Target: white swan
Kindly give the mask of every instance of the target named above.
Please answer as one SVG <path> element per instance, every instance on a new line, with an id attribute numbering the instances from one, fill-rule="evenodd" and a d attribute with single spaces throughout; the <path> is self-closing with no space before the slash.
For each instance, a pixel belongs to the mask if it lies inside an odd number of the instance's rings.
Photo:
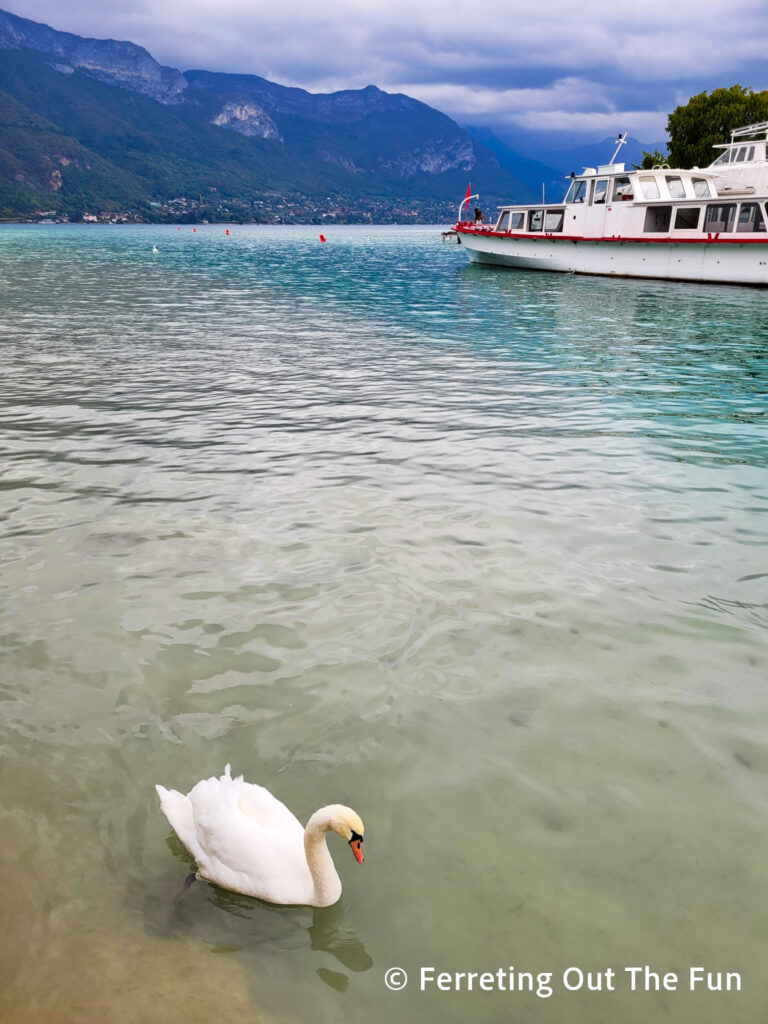
<path id="1" fill-rule="evenodd" d="M 352 809 L 339 804 L 323 807 L 314 813 L 304 829 L 290 810 L 263 787 L 244 782 L 242 775 L 233 780 L 228 763 L 223 776 L 199 781 L 187 795 L 156 785 L 162 811 L 181 840 L 195 859 L 202 877 L 227 889 L 278 904 L 299 904 L 319 907 L 330 906 L 340 898 L 342 886 L 326 844 L 326 833 L 332 830 L 347 841 L 359 863 L 363 863 L 362 845 L 364 829 L 361 819 Z"/>

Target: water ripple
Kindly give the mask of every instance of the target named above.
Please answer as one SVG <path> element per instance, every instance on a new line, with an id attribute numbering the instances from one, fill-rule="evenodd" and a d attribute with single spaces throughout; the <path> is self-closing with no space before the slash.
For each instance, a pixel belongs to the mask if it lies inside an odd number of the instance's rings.
<path id="1" fill-rule="evenodd" d="M 748 290 L 501 272 L 469 265 L 431 229 L 333 228 L 321 247 L 312 228 L 199 228 L 0 228 L 0 743 L 6 762 L 0 807 L 13 814 L 21 906 L 7 919 L 0 960 L 40 943 L 47 987 L 65 1002 L 74 999 L 84 950 L 66 935 L 111 935 L 98 962 L 110 979 L 143 974 L 149 956 L 182 978 L 184 950 L 206 951 L 205 991 L 249 997 L 233 961 L 245 965 L 257 1005 L 283 1019 L 337 1020 L 339 991 L 308 983 L 335 961 L 334 929 L 203 888 L 166 928 L 186 943 L 157 938 L 156 914 L 138 931 L 165 880 L 172 890 L 187 869 L 154 805 L 153 782 L 184 787 L 227 763 L 271 787 L 303 817 L 332 798 L 356 805 L 369 827 L 372 870 L 354 874 L 342 860 L 344 940 L 365 965 L 343 994 L 356 1018 L 391 1020 L 379 978 L 396 948 L 405 966 L 429 961 L 462 965 L 607 963 L 620 946 L 632 962 L 688 963 L 694 918 L 697 960 L 760 972 L 768 951 L 756 907 L 768 830 L 765 561 L 768 556 L 768 354 L 763 293 Z M 412 1021 L 466 1019 L 466 1005 L 406 1001 L 397 1013 Z M 701 1005 L 654 1005 L 653 1019 L 701 1024 Z M 36 978 L 20 971 L 11 1007 L 39 1005 Z M 70 902 L 72 929 L 46 924 L 51 891 Z M 571 1021 L 594 1021 L 605 1006 L 572 1002 Z M 615 1003 L 616 1019 L 639 1020 L 636 1004 Z M 514 1012 L 533 1019 L 542 1007 L 521 1000 Z M 490 996 L 488 1020 L 513 1012 Z"/>

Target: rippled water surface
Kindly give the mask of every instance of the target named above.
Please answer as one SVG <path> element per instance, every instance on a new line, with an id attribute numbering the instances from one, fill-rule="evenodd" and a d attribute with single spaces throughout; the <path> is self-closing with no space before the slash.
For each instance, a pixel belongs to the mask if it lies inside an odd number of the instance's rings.
<path id="1" fill-rule="evenodd" d="M 768 485 L 768 309 L 763 291 L 511 272 L 469 266 L 460 248 L 441 246 L 436 228 L 331 228 L 324 246 L 313 228 L 207 228 L 11 227 L 0 230 L 0 750 L 0 861 L 6 883 L 0 944 L 2 1022 L 333 1021 L 517 1021 L 547 1024 L 753 1022 L 765 1015 L 768 871 Z M 357 809 L 366 823 L 366 864 L 360 869 L 341 841 L 329 841 L 345 887 L 341 903 L 325 911 L 270 907 L 199 882 L 176 899 L 190 862 L 157 808 L 154 782 L 185 790 L 227 764 L 269 788 L 305 820 L 318 805 L 341 800 Z M 418 991 L 420 965 L 447 971 L 554 971 L 554 994 Z M 683 977 L 679 991 L 655 993 L 564 991 L 558 975 L 572 964 L 591 971 L 645 964 Z M 687 969 L 740 972 L 742 993 L 687 992 Z M 405 992 L 388 992 L 383 973 L 398 965 L 412 976 Z"/>

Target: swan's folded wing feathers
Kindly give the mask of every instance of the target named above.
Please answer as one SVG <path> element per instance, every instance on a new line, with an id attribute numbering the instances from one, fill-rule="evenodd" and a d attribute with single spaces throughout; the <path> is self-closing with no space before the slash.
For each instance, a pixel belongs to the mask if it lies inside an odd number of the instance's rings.
<path id="1" fill-rule="evenodd" d="M 281 828 L 300 836 L 302 844 L 304 828 L 292 812 L 268 790 L 256 784 L 242 783 L 238 796 L 238 808 L 244 815 L 257 824 L 267 827 Z"/>
<path id="2" fill-rule="evenodd" d="M 306 862 L 303 827 L 288 808 L 263 787 L 243 782 L 242 776 L 233 779 L 228 764 L 222 776 L 205 779 L 197 783 L 187 796 L 156 786 L 164 813 L 197 862 L 201 876 L 230 889 L 277 903 L 311 903 L 314 896 L 314 884 Z"/>
<path id="3" fill-rule="evenodd" d="M 156 790 L 160 799 L 161 808 L 169 823 L 189 851 L 197 860 L 202 851 L 197 839 L 192 805 L 188 797 L 175 790 L 169 790 L 160 785 L 156 785 Z"/>
<path id="4" fill-rule="evenodd" d="M 206 861 L 200 865 L 204 876 L 220 884 L 276 902 L 297 902 L 295 895 L 297 880 L 303 880 L 309 893 L 314 889 L 304 853 L 303 842 L 278 829 L 260 826 L 239 812 L 216 811 L 196 819 L 197 833 Z M 291 880 L 290 899 L 283 898 L 282 885 Z"/>

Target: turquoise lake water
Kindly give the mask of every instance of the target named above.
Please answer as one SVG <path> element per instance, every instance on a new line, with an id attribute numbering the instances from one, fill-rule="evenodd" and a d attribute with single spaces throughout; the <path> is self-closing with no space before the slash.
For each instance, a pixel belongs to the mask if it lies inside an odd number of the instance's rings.
<path id="1" fill-rule="evenodd" d="M 522 1024 L 752 1024 L 766 1013 L 768 859 L 768 308 L 765 291 L 514 272 L 469 265 L 460 247 L 441 246 L 439 228 L 327 228 L 324 246 L 313 228 L 217 227 L 18 227 L 0 228 L 0 826 L 5 895 L 0 950 L 0 1018 L 7 1024 L 44 1020 L 92 1022 L 512 1021 Z M 363 868 L 335 836 L 328 841 L 345 888 L 340 904 L 330 909 L 276 908 L 198 882 L 177 899 L 190 862 L 159 811 L 154 783 L 185 790 L 226 765 L 274 791 L 302 820 L 326 802 L 350 803 L 367 825 Z M 447 972 L 552 972 L 552 993 L 418 990 L 421 966 Z M 680 975 L 677 991 L 631 992 L 626 966 Z M 689 969 L 741 974 L 741 992 L 689 991 Z M 565 990 L 566 968 L 616 973 L 615 991 Z M 385 987 L 389 967 L 409 973 L 403 992 Z"/>

